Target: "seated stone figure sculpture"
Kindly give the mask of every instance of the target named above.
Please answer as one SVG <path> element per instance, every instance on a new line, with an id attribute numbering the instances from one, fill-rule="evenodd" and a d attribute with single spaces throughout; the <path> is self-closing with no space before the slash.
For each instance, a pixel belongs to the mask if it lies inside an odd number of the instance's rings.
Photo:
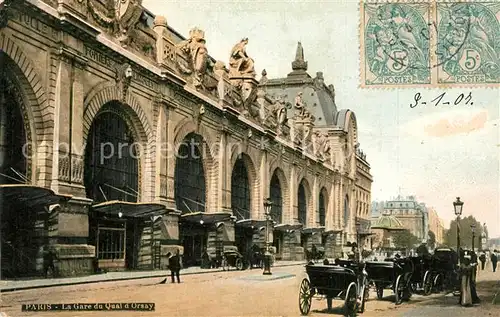
<path id="1" fill-rule="evenodd" d="M 231 51 L 229 66 L 230 67 L 229 72 L 230 77 L 239 77 L 250 76 L 254 77 L 256 75 L 254 67 L 254 63 L 253 59 L 248 56 L 246 52 L 246 46 L 248 43 L 248 38 L 243 38 L 239 43 L 235 45 Z"/>

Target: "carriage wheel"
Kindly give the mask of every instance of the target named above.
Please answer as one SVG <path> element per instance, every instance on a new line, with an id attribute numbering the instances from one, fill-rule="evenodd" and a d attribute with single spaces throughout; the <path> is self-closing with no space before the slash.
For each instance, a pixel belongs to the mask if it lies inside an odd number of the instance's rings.
<path id="1" fill-rule="evenodd" d="M 428 296 L 432 291 L 432 281 L 431 272 L 429 271 L 427 271 L 424 276 L 423 285 L 423 294 L 424 296 Z"/>
<path id="2" fill-rule="evenodd" d="M 221 266 L 222 266 L 223 271 L 227 271 L 229 270 L 228 263 L 226 259 L 223 259 L 222 262 Z"/>
<path id="3" fill-rule="evenodd" d="M 310 283 L 308 279 L 304 278 L 301 283 L 299 291 L 299 308 L 302 315 L 306 315 L 310 312 L 312 297 L 312 291 L 310 285 Z"/>
<path id="4" fill-rule="evenodd" d="M 356 285 L 353 281 L 349 286 L 346 293 L 345 300 L 345 308 L 346 316 L 351 316 L 355 314 L 357 306 L 357 289 Z"/>
<path id="5" fill-rule="evenodd" d="M 402 275 L 399 275 L 397 278 L 394 290 L 395 296 L 395 303 L 396 305 L 400 305 L 402 302 L 404 295 L 405 288 L 404 284 L 402 280 Z"/>
<path id="6" fill-rule="evenodd" d="M 441 274 L 439 274 L 434 278 L 433 285 L 434 286 L 433 288 L 437 294 L 438 293 L 441 292 L 443 288 L 442 282 L 442 278 Z"/>
<path id="7" fill-rule="evenodd" d="M 237 259 L 235 265 L 236 269 L 239 270 L 243 270 L 243 263 L 241 259 Z"/>
<path id="8" fill-rule="evenodd" d="M 377 297 L 379 300 L 383 298 L 383 295 L 384 287 L 380 286 L 377 284 L 376 285 L 376 289 Z"/>

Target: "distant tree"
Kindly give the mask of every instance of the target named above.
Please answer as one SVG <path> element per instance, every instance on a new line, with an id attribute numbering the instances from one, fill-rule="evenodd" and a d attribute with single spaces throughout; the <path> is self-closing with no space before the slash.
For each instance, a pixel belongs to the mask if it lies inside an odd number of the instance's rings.
<path id="1" fill-rule="evenodd" d="M 476 248 L 481 248 L 481 237 L 483 230 L 483 228 L 479 222 L 472 216 L 468 216 L 460 219 L 459 227 L 460 233 L 460 246 L 463 248 L 472 248 L 472 234 L 471 225 L 475 223 L 474 246 Z M 452 248 L 456 248 L 457 244 L 457 223 L 455 219 L 450 222 L 450 227 L 445 232 L 444 238 L 445 244 Z"/>
<path id="2" fill-rule="evenodd" d="M 428 243 L 427 243 L 430 248 L 433 249 L 436 247 L 436 236 L 434 232 L 430 230 L 428 233 L 429 240 L 428 238 Z"/>
<path id="3" fill-rule="evenodd" d="M 393 241 L 396 248 L 413 248 L 419 241 L 419 239 L 408 230 L 405 230 L 393 233 Z"/>

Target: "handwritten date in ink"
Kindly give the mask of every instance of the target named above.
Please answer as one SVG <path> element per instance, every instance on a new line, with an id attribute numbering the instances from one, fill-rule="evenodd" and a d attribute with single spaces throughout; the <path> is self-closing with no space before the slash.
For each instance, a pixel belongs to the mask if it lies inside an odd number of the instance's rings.
<path id="1" fill-rule="evenodd" d="M 463 93 L 459 94 L 458 96 L 449 98 L 445 98 L 446 96 L 446 92 L 444 92 L 435 98 L 428 102 L 424 100 L 422 102 L 422 96 L 419 92 L 414 95 L 414 102 L 410 103 L 410 108 L 414 108 L 420 105 L 434 104 L 434 106 L 447 105 L 473 105 L 472 96 L 471 91 L 467 96 Z"/>

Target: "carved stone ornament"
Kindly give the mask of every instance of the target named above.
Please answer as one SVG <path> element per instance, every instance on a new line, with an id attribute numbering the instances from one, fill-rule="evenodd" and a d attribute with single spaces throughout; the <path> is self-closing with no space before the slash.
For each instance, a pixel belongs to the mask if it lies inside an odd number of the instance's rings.
<path id="1" fill-rule="evenodd" d="M 214 74 L 217 80 L 217 96 L 219 100 L 219 101 L 223 101 L 227 93 L 225 78 L 226 76 L 226 69 L 225 64 L 221 61 L 217 61 L 214 66 Z"/>
<path id="2" fill-rule="evenodd" d="M 194 109 L 193 114 L 193 121 L 195 122 L 196 128 L 195 127 L 196 131 L 194 132 L 198 132 L 199 130 L 199 126 L 201 122 L 202 118 L 205 113 L 205 109 L 204 105 L 200 104 Z"/>
<path id="3" fill-rule="evenodd" d="M 13 1 L 14 0 L 4 0 L 0 5 L 0 29 L 5 28 L 7 25 L 8 21 L 11 16 L 11 12 L 10 12 Z"/>
<path id="4" fill-rule="evenodd" d="M 206 33 L 198 28 L 193 28 L 189 33 L 189 39 L 180 42 L 177 46 L 181 57 L 178 56 L 177 63 L 179 70 L 186 75 L 193 75 L 193 85 L 198 88 L 204 88 L 204 81 L 207 70 L 209 66 L 209 60 L 208 51 L 205 44 L 206 42 L 204 37 Z"/>
<path id="5" fill-rule="evenodd" d="M 229 64 L 229 77 L 250 77 L 254 78 L 256 74 L 254 67 L 254 60 L 247 55 L 246 50 L 246 46 L 248 43 L 248 38 L 244 38 L 232 48 L 231 53 Z"/>
<path id="6" fill-rule="evenodd" d="M 316 144 L 315 151 L 315 155 L 321 159 L 330 161 L 331 151 L 330 153 L 331 149 L 329 142 L 327 134 L 317 131 L 315 134 L 316 138 L 315 139 L 315 146 Z"/>
<path id="7" fill-rule="evenodd" d="M 117 65 L 115 78 L 117 86 L 121 95 L 121 100 L 119 101 L 125 102 L 129 87 L 130 87 L 131 82 L 133 74 L 133 71 L 131 66 L 127 63 L 124 64 L 120 66 L 118 66 Z"/>
<path id="8" fill-rule="evenodd" d="M 325 87 L 324 81 L 324 77 L 323 72 L 317 72 L 316 74 L 316 78 L 314 78 L 314 86 L 316 90 L 323 90 Z"/>
<path id="9" fill-rule="evenodd" d="M 295 109 L 297 110 L 296 117 L 300 120 L 305 120 L 313 122 L 315 121 L 315 117 L 307 110 L 307 104 L 304 102 L 302 97 L 303 93 L 299 92 L 295 98 Z"/>
<path id="10" fill-rule="evenodd" d="M 88 7 L 94 18 L 100 25 L 111 29 L 113 33 L 124 47 L 128 46 L 134 36 L 134 32 L 143 13 L 142 0 L 88 0 Z"/>

